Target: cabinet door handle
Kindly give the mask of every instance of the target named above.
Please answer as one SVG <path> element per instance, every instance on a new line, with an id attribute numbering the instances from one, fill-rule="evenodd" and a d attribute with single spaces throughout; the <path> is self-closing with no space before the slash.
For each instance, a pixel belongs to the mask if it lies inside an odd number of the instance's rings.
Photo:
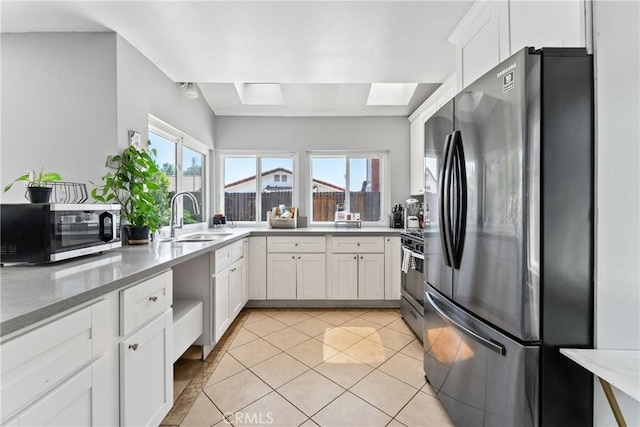
<path id="1" fill-rule="evenodd" d="M 295 243 L 295 246 L 298 246 L 298 243 Z"/>
<path id="2" fill-rule="evenodd" d="M 360 243 L 357 243 L 358 248 L 360 245 Z"/>
<path id="3" fill-rule="evenodd" d="M 363 256 L 360 256 L 360 259 L 363 259 Z"/>
<path id="4" fill-rule="evenodd" d="M 353 259 L 357 259 L 357 256 L 354 256 Z"/>
<path id="5" fill-rule="evenodd" d="M 128 348 L 134 350 L 135 352 L 138 348 L 139 344 L 137 343 L 133 344 L 130 344 L 128 347 Z"/>
<path id="6" fill-rule="evenodd" d="M 293 259 L 295 259 L 295 256 L 290 257 Z"/>
<path id="7" fill-rule="evenodd" d="M 390 242 L 390 238 L 387 238 L 387 242 Z"/>
<path id="8" fill-rule="evenodd" d="M 157 296 L 151 296 L 150 298 L 149 296 L 149 301 L 154 302 L 155 302 L 159 299 L 158 298 Z"/>

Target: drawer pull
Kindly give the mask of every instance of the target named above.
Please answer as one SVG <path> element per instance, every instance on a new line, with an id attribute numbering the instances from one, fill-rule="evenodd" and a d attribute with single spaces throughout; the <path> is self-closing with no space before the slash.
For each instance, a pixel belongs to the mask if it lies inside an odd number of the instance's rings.
<path id="1" fill-rule="evenodd" d="M 298 259 L 301 259 L 301 256 L 298 256 Z"/>
<path id="2" fill-rule="evenodd" d="M 298 246 L 298 243 L 295 243 L 295 246 Z"/>
<path id="3" fill-rule="evenodd" d="M 293 259 L 295 259 L 295 256 L 290 257 Z"/>
<path id="4" fill-rule="evenodd" d="M 360 259 L 363 259 L 363 256 L 360 256 Z"/>
<path id="5" fill-rule="evenodd" d="M 357 259 L 357 256 L 354 256 L 353 259 Z"/>
<path id="6" fill-rule="evenodd" d="M 128 347 L 128 348 L 134 350 L 135 352 L 138 348 L 139 344 L 137 343 L 133 344 L 130 344 Z"/>
<path id="7" fill-rule="evenodd" d="M 149 296 L 149 301 L 154 302 L 155 302 L 159 299 L 158 298 L 157 296 L 151 296 L 150 298 Z"/>
<path id="8" fill-rule="evenodd" d="M 357 243 L 358 248 L 360 245 L 360 243 Z"/>

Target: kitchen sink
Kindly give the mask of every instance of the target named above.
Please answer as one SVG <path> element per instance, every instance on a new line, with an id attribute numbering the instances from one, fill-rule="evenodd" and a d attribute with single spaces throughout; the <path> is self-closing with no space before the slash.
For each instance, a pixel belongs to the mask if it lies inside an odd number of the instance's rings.
<path id="1" fill-rule="evenodd" d="M 204 232 L 202 233 L 197 233 L 189 235 L 186 235 L 174 238 L 166 238 L 161 240 L 161 242 L 202 242 L 219 240 L 232 234 L 233 233 L 212 233 Z"/>

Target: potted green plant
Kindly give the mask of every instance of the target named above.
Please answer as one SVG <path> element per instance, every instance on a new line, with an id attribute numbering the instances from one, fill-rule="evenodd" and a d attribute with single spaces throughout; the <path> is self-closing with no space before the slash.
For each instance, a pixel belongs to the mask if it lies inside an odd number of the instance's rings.
<path id="1" fill-rule="evenodd" d="M 163 192 L 167 193 L 168 181 L 162 178 L 165 176 L 147 150 L 139 149 L 134 146 L 129 146 L 121 154 L 108 156 L 105 165 L 114 171 L 109 171 L 102 178 L 104 184 L 93 189 L 91 193 L 94 199 L 103 203 L 119 203 L 121 207 L 121 218 L 128 223 L 125 227 L 129 244 L 149 244 L 149 232 L 154 232 L 161 226 L 163 211 L 167 209 L 157 195 Z M 156 149 L 149 149 L 155 157 Z"/>
<path id="2" fill-rule="evenodd" d="M 4 188 L 3 192 L 7 192 L 17 181 L 27 181 L 27 189 L 29 196 L 30 203 L 49 203 L 52 191 L 52 187 L 46 184 L 50 182 L 61 181 L 62 177 L 56 172 L 44 172 L 42 167 L 36 176 L 31 173 L 27 173 L 20 176 Z"/>

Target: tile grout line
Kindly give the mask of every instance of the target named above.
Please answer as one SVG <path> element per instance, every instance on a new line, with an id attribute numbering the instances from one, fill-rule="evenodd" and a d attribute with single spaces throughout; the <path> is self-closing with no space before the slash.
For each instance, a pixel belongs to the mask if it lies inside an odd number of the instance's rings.
<path id="1" fill-rule="evenodd" d="M 203 392 L 206 385 L 226 353 L 246 370 L 263 382 L 271 391 L 233 412 L 241 410 L 263 398 L 274 391 L 287 402 L 308 418 L 302 424 L 308 421 L 315 422 L 312 418 L 329 405 L 367 377 L 403 349 L 412 343 L 413 340 L 398 350 L 382 345 L 386 348 L 394 352 L 393 354 L 382 363 L 376 366 L 373 366 L 356 358 L 359 362 L 372 368 L 373 370 L 347 388 L 346 388 L 314 369 L 323 362 L 311 367 L 294 356 L 288 353 L 289 350 L 312 340 L 336 350 L 338 355 L 354 345 L 361 342 L 365 339 L 379 330 L 388 326 L 392 321 L 384 325 L 365 319 L 364 320 L 381 327 L 367 336 L 362 336 L 349 331 L 341 327 L 344 324 L 361 317 L 374 311 L 368 310 L 357 315 L 351 315 L 352 318 L 336 325 L 322 319 L 318 319 L 330 325 L 332 329 L 339 328 L 342 330 L 358 336 L 358 340 L 343 350 L 333 347 L 317 338 L 324 333 L 322 332 L 313 336 L 294 327 L 294 326 L 307 320 L 316 319 L 323 314 L 332 312 L 332 309 L 322 310 L 317 310 L 323 312 L 312 315 L 305 313 L 306 309 L 289 310 L 283 312 L 297 312 L 306 314 L 311 317 L 291 324 L 285 323 L 270 315 L 269 310 L 278 313 L 283 313 L 282 309 L 267 310 L 251 309 L 243 310 L 243 314 L 236 319 L 228 330 L 229 334 L 225 333 L 222 339 L 218 344 L 222 344 L 221 348 L 214 347 L 204 364 L 209 364 L 208 360 L 213 356 L 213 360 L 210 364 L 213 368 L 206 379 L 204 379 L 204 385 L 199 390 Z M 278 390 L 282 387 L 310 371 L 316 373 L 342 389 L 342 392 L 309 417 L 304 411 L 303 411 L 283 396 Z M 308 368 L 306 371 L 282 384 L 276 389 L 271 386 L 256 373 L 252 368 L 264 362 L 282 354 L 283 353 L 300 362 Z M 250 316 L 254 312 L 263 313 L 266 319 L 274 320 L 283 325 L 283 328 L 263 336 L 245 328 L 249 332 L 250 332 L 258 338 L 233 348 L 230 347 Z M 252 342 L 257 341 L 259 339 L 279 350 L 278 353 L 259 362 L 250 367 L 247 366 L 230 353 L 229 350 L 234 350 Z M 292 328 L 308 337 L 309 338 L 285 350 L 283 350 L 263 338 L 288 328 Z M 383 413 L 389 416 L 389 414 L 352 392 L 351 393 L 355 396 Z M 422 389 L 418 389 L 409 400 L 398 412 L 399 413 Z M 206 393 L 205 394 L 209 401 L 213 404 L 215 408 L 222 412 Z M 380 373 L 387 375 L 401 382 L 401 380 L 380 370 Z M 195 400 L 180 421 L 180 424 L 189 412 Z M 231 421 L 223 413 L 223 418 L 231 425 Z M 339 313 L 350 313 L 349 310 L 340 310 Z M 241 371 L 219 382 L 223 381 L 236 375 L 241 373 Z M 264 319 L 259 319 L 249 324 L 257 323 Z M 375 341 L 369 340 L 375 344 L 381 345 Z M 409 386 L 415 389 L 412 385 L 405 383 Z M 393 415 L 391 422 L 396 418 Z M 395 332 L 402 333 L 391 328 Z M 199 388 L 191 388 L 190 390 L 198 389 Z M 314 308 L 310 311 L 317 311 Z"/>

